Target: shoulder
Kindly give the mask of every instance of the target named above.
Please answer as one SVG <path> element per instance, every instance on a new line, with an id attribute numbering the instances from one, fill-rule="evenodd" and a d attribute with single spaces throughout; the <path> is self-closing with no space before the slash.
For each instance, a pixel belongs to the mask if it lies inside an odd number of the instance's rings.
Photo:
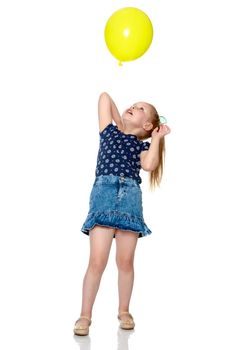
<path id="1" fill-rule="evenodd" d="M 116 125 L 114 125 L 111 123 L 109 123 L 103 130 L 99 132 L 99 135 L 102 137 L 109 135 L 108 134 L 118 130 Z"/>
<path id="2" fill-rule="evenodd" d="M 150 144 L 148 141 L 143 141 L 145 142 L 141 141 L 140 140 L 140 145 L 141 151 L 144 151 L 149 150 Z"/>
<path id="3" fill-rule="evenodd" d="M 149 170 L 146 163 L 146 159 L 150 145 L 150 143 L 148 142 L 142 142 L 141 148 L 140 159 L 142 169 L 146 171 L 150 171 Z"/>

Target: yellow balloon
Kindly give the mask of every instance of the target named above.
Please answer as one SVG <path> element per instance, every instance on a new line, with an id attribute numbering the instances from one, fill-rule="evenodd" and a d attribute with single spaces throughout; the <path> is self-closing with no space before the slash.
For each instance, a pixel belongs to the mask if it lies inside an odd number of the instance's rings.
<path id="1" fill-rule="evenodd" d="M 151 22 L 148 16 L 142 11 L 136 8 L 132 7 L 127 7 L 119 10 L 113 13 L 108 20 L 106 24 L 104 33 L 105 37 L 106 44 L 109 50 L 114 57 L 119 60 L 119 65 L 124 61 L 129 61 L 137 59 L 145 53 L 149 47 L 152 41 L 153 37 L 153 27 Z"/>

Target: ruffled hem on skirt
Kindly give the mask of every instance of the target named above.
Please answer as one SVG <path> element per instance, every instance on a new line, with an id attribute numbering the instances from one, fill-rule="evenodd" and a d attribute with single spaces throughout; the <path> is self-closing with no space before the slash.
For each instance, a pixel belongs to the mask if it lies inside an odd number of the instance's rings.
<path id="1" fill-rule="evenodd" d="M 130 215 L 115 211 L 109 211 L 107 212 L 99 212 L 89 213 L 81 229 L 82 232 L 89 235 L 89 231 L 96 225 L 105 226 L 128 231 L 132 231 L 139 234 L 139 238 L 147 235 L 151 234 L 151 230 L 147 226 L 142 218 L 136 216 Z M 115 239 L 115 234 L 114 237 Z"/>

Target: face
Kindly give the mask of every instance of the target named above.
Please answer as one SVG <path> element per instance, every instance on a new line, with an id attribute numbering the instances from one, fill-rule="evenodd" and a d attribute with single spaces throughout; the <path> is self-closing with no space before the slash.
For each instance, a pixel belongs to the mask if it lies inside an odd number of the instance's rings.
<path id="1" fill-rule="evenodd" d="M 152 111 L 152 109 L 150 105 L 145 102 L 138 102 L 134 104 L 131 107 L 124 111 L 123 115 L 122 113 L 122 118 L 125 122 L 126 121 L 136 127 L 143 127 L 145 123 L 149 122 L 151 117 Z"/>

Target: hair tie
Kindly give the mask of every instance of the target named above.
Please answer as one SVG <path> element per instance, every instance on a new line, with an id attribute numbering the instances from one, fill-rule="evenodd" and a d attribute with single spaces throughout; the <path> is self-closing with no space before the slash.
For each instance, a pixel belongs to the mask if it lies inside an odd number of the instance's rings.
<path id="1" fill-rule="evenodd" d="M 167 123 L 167 119 L 163 116 L 159 116 L 160 124 L 161 125 L 162 124 L 166 124 Z"/>

